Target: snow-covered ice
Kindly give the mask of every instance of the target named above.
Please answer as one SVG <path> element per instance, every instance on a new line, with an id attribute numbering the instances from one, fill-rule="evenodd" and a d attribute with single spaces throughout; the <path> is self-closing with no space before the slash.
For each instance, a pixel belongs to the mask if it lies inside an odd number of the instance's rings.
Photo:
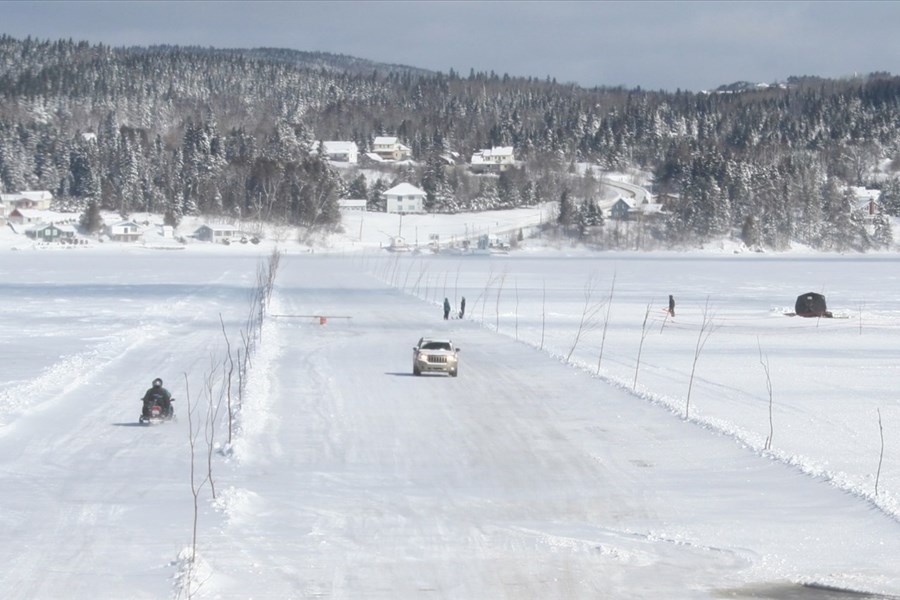
<path id="1" fill-rule="evenodd" d="M 534 213 L 513 215 L 405 218 L 364 214 L 344 234 L 311 249 L 285 238 L 275 287 L 255 350 L 230 445 L 222 410 L 212 432 L 204 427 L 207 396 L 220 397 L 227 341 L 238 350 L 261 269 L 275 245 L 226 247 L 192 244 L 178 251 L 107 244 L 63 250 L 0 242 L 0 340 L 4 349 L 0 385 L 0 596 L 13 599 L 194 598 L 841 598 L 838 588 L 871 597 L 900 597 L 900 407 L 899 400 L 900 257 L 894 254 L 848 255 L 734 253 L 731 248 L 691 252 L 592 252 L 528 240 L 509 255 L 393 254 L 377 248 L 401 226 L 408 241 L 525 227 L 536 221 Z M 425 333 L 449 334 L 462 352 L 459 378 L 411 375 L 412 345 Z M 156 375 L 174 392 L 179 421 L 155 427 L 137 427 L 140 397 Z M 213 473 L 198 495 L 196 560 L 190 565 L 193 517 L 189 404 L 195 407 L 195 477 Z M 787 317 L 797 295 L 824 292 L 835 319 Z M 456 307 L 465 295 L 466 318 L 443 321 L 440 308 L 445 296 Z M 664 313 L 669 293 L 678 302 L 674 319 Z"/>

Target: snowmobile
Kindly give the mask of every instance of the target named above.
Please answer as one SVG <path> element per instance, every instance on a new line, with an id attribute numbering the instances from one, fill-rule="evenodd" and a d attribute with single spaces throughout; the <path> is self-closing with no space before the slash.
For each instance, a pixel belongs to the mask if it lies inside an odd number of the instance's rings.
<path id="1" fill-rule="evenodd" d="M 175 416 L 173 403 L 175 402 L 175 398 L 170 398 L 168 411 L 165 415 L 163 408 L 157 403 L 149 401 L 145 404 L 144 409 L 139 418 L 139 423 L 144 424 L 158 424 L 163 422 L 176 420 Z"/>

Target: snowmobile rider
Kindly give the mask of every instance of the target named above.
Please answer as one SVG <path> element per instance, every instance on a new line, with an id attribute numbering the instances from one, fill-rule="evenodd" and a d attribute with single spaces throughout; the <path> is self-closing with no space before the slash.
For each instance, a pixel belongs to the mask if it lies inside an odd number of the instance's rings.
<path id="1" fill-rule="evenodd" d="M 143 413 L 144 417 L 150 417 L 150 407 L 156 404 L 160 406 L 163 416 L 168 417 L 171 413 L 171 394 L 163 386 L 163 382 L 161 378 L 155 378 L 152 383 L 152 387 L 147 390 L 143 398 Z"/>

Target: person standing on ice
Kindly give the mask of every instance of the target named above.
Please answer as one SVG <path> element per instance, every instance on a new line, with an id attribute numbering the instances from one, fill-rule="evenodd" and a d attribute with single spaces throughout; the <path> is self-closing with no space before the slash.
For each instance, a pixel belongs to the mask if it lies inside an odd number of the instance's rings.
<path id="1" fill-rule="evenodd" d="M 449 315 L 451 308 L 451 306 L 449 302 L 449 299 L 445 297 L 443 308 L 444 311 L 443 316 L 444 320 L 448 320 L 449 319 Z"/>
<path id="2" fill-rule="evenodd" d="M 669 295 L 668 312 L 670 316 L 674 318 L 675 314 L 675 303 L 673 295 Z"/>
<path id="3" fill-rule="evenodd" d="M 466 301 L 464 296 L 463 296 L 460 303 L 459 318 L 463 319 L 465 313 L 465 309 Z"/>

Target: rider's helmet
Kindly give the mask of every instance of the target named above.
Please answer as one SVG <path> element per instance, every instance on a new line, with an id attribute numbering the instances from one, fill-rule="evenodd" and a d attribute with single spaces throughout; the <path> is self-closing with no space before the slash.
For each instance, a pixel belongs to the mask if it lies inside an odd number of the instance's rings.
<path id="1" fill-rule="evenodd" d="M 162 387 L 163 382 L 162 382 L 161 378 L 155 378 L 152 383 L 153 387 L 159 388 L 157 387 Z"/>

